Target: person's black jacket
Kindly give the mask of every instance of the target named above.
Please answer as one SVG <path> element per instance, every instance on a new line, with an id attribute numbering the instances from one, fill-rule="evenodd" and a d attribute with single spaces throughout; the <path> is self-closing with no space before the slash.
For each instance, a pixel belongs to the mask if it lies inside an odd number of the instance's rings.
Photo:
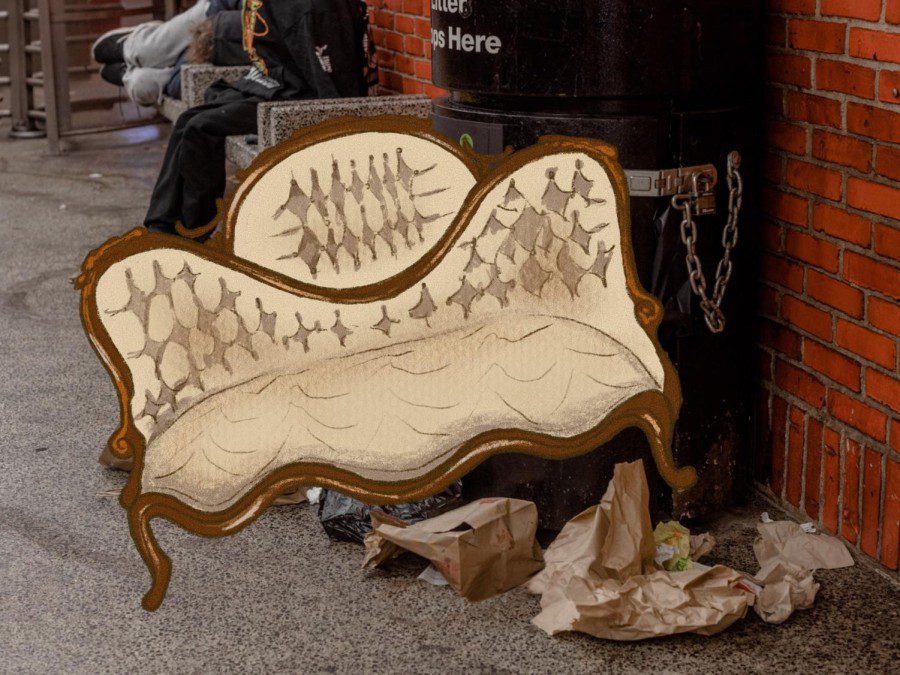
<path id="1" fill-rule="evenodd" d="M 366 94 L 365 70 L 367 57 L 365 51 L 367 24 L 366 4 L 361 0 L 245 0 L 243 8 L 243 46 L 250 59 L 251 71 L 246 77 L 232 84 L 233 88 L 264 99 L 298 99 L 361 96 Z"/>
<path id="2" fill-rule="evenodd" d="M 236 66 L 249 65 L 249 58 L 242 45 L 242 14 L 240 10 L 227 10 L 213 15 L 213 22 L 212 53 L 209 61 L 214 65 L 223 66 Z"/>

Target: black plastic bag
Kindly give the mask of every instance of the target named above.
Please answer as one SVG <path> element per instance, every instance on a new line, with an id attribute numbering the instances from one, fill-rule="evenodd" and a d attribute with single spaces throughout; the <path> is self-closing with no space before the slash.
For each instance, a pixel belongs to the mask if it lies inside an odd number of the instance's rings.
<path id="1" fill-rule="evenodd" d="M 441 492 L 433 496 L 417 502 L 382 506 L 371 506 L 353 498 L 332 490 L 323 490 L 319 502 L 319 519 L 326 533 L 331 539 L 362 543 L 366 535 L 372 530 L 370 518 L 371 509 L 378 509 L 410 523 L 414 523 L 433 517 L 462 505 L 461 501 L 462 483 L 457 481 Z"/>

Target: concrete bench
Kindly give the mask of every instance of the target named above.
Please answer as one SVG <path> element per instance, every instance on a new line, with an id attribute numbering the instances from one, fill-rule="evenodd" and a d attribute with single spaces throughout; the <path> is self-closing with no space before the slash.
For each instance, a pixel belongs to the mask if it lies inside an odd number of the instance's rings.
<path id="1" fill-rule="evenodd" d="M 387 95 L 334 99 L 321 99 L 290 101 L 279 101 L 259 104 L 257 113 L 258 127 L 255 142 L 243 136 L 230 137 L 226 144 L 226 159 L 239 168 L 246 168 L 261 150 L 271 147 L 289 138 L 298 130 L 325 120 L 348 115 L 373 116 L 389 114 L 425 118 L 429 116 L 431 109 L 430 99 L 423 95 Z M 186 64 L 181 66 L 182 82 L 182 100 L 165 97 L 160 107 L 161 113 L 173 122 L 186 109 L 203 103 L 205 90 L 218 79 L 233 81 L 243 77 L 247 73 L 248 67 L 224 67 L 205 64 Z"/>
<path id="2" fill-rule="evenodd" d="M 248 72 L 249 66 L 216 66 L 209 64 L 182 64 L 181 69 L 181 99 L 175 99 L 165 96 L 159 107 L 160 111 L 167 119 L 173 122 L 188 108 L 203 104 L 205 91 L 212 83 L 220 79 L 230 82 L 240 79 Z"/>

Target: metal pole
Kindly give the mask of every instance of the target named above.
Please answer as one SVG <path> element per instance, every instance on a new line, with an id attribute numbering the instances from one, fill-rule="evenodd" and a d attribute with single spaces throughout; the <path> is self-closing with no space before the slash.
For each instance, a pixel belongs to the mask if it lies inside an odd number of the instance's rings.
<path id="1" fill-rule="evenodd" d="M 45 105 L 48 146 L 51 155 L 61 155 L 61 130 L 69 125 L 68 86 L 67 70 L 64 66 L 65 58 L 65 27 L 62 23 L 62 42 L 57 42 L 56 38 L 59 33 L 52 14 L 54 0 L 40 0 L 38 5 L 41 49 L 41 63 L 44 101 Z M 62 106 L 64 97 L 67 105 Z"/>
<path id="2" fill-rule="evenodd" d="M 8 27 L 10 79 L 10 109 L 12 125 L 9 137 L 18 139 L 43 137 L 46 133 L 37 127 L 34 120 L 29 114 L 29 101 L 33 99 L 27 82 L 28 74 L 28 57 L 25 49 L 27 44 L 26 27 L 24 16 L 26 0 L 10 0 Z"/>

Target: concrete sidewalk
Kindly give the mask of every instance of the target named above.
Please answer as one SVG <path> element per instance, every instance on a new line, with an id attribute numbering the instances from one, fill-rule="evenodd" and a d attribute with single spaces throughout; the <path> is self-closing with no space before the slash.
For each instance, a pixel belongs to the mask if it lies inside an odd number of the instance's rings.
<path id="1" fill-rule="evenodd" d="M 892 581 L 866 566 L 815 573 L 822 586 L 816 605 L 780 626 L 764 625 L 754 613 L 717 637 L 685 636 L 633 644 L 606 642 L 575 634 L 549 638 L 528 622 L 538 611 L 538 600 L 519 589 L 476 605 L 414 579 L 422 566 L 409 562 L 367 575 L 361 572 L 362 547 L 329 542 L 310 506 L 276 507 L 235 537 L 203 540 L 157 520 L 155 530 L 174 563 L 172 581 L 162 609 L 150 614 L 139 607 L 150 578 L 131 541 L 123 512 L 116 500 L 95 495 L 124 485 L 125 474 L 100 468 L 96 459 L 118 416 L 114 387 L 81 332 L 77 296 L 70 283 L 87 251 L 141 222 L 165 143 L 155 127 L 83 139 L 79 149 L 64 157 L 46 157 L 45 141 L 8 141 L 0 124 L 0 402 L 0 672 L 408 672 L 818 672 L 896 672 L 899 659 L 900 592 Z M 753 573 L 754 522 L 766 505 L 758 503 L 725 514 L 709 526 L 720 540 L 714 559 Z"/>

